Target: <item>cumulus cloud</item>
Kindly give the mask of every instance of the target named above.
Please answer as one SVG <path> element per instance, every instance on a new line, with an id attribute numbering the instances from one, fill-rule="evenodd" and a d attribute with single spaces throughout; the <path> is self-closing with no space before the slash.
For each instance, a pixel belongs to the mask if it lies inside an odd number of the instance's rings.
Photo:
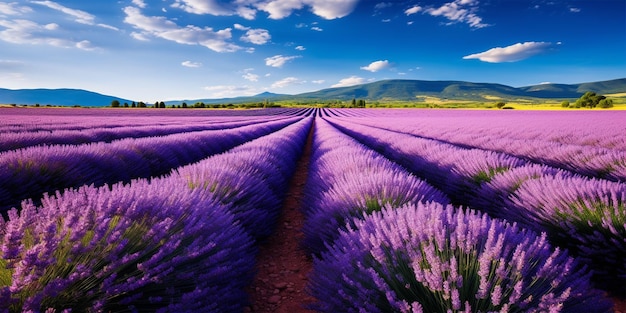
<path id="1" fill-rule="evenodd" d="M 80 10 L 74 9 L 67 7 L 55 2 L 45 0 L 47 1 L 31 1 L 32 3 L 44 6 L 61 12 L 73 17 L 77 23 L 88 25 L 93 25 L 114 30 L 119 30 L 115 27 L 110 25 L 98 23 L 97 25 L 95 22 L 95 16 L 87 12 Z"/>
<path id="2" fill-rule="evenodd" d="M 351 13 L 359 0 L 254 0 L 226 2 L 217 0 L 176 0 L 172 7 L 181 9 L 187 12 L 197 14 L 207 14 L 219 16 L 224 16 L 237 15 L 250 20 L 254 19 L 258 11 L 263 11 L 269 14 L 269 18 L 274 19 L 281 19 L 290 15 L 295 11 L 307 7 L 315 14 L 326 19 L 334 19 L 343 17 Z"/>
<path id="3" fill-rule="evenodd" d="M 183 61 L 181 64 L 182 66 L 192 68 L 198 68 L 202 66 L 202 63 L 197 62 L 193 62 L 188 60 L 187 61 Z"/>
<path id="4" fill-rule="evenodd" d="M 319 32 L 323 31 L 323 29 L 319 27 L 315 26 L 310 28 L 312 29 L 310 30 L 319 31 Z"/>
<path id="5" fill-rule="evenodd" d="M 325 83 L 325 80 L 314 80 L 310 82 L 313 82 L 311 83 L 317 84 L 321 84 Z"/>
<path id="6" fill-rule="evenodd" d="M 478 59 L 484 62 L 495 63 L 510 62 L 514 62 L 526 59 L 535 55 L 542 53 L 548 49 L 553 44 L 548 42 L 525 42 L 523 43 L 518 43 L 505 47 L 498 47 L 490 49 L 484 52 L 464 56 L 463 59 Z"/>
<path id="7" fill-rule="evenodd" d="M 346 78 L 342 79 L 336 84 L 335 84 L 330 87 L 343 87 L 357 85 L 365 83 L 366 81 L 365 79 L 357 76 L 353 76 Z"/>
<path id="8" fill-rule="evenodd" d="M 301 84 L 305 82 L 295 77 L 288 77 L 281 80 L 275 82 L 270 86 L 273 88 L 283 88 L 292 85 L 297 84 Z"/>
<path id="9" fill-rule="evenodd" d="M 215 31 L 209 27 L 199 27 L 191 25 L 182 27 L 164 17 L 156 16 L 144 16 L 139 9 L 135 7 L 125 7 L 123 11 L 126 15 L 124 22 L 141 31 L 141 37 L 152 36 L 176 42 L 176 43 L 190 45 L 200 45 L 217 52 L 234 52 L 242 48 L 228 41 L 232 38 L 231 28 Z M 133 35 L 134 39 L 139 36 Z"/>
<path id="10" fill-rule="evenodd" d="M 240 39 L 245 42 L 248 42 L 259 45 L 262 45 L 268 42 L 271 38 L 270 32 L 264 29 L 250 29 L 246 31 L 246 32 Z"/>
<path id="11" fill-rule="evenodd" d="M 301 57 L 299 56 L 292 56 L 274 55 L 276 56 L 269 57 L 265 59 L 265 62 L 267 66 L 280 68 L 281 67 L 287 62 L 294 59 Z"/>
<path id="12" fill-rule="evenodd" d="M 306 3 L 311 7 L 311 11 L 315 14 L 326 19 L 334 19 L 343 17 L 349 15 L 353 11 L 355 7 L 359 0 L 306 0 L 308 1 L 302 1 Z"/>
<path id="13" fill-rule="evenodd" d="M 296 46 L 295 49 L 301 51 L 307 50 L 306 49 L 305 47 L 300 45 L 301 46 Z"/>
<path id="14" fill-rule="evenodd" d="M 418 13 L 419 12 L 422 10 L 422 7 L 416 5 L 408 9 L 404 12 L 407 16 Z"/>
<path id="15" fill-rule="evenodd" d="M 371 63 L 367 66 L 360 67 L 360 69 L 365 70 L 372 72 L 376 72 L 385 69 L 392 67 L 388 60 L 378 60 L 380 61 L 375 61 Z"/>
<path id="16" fill-rule="evenodd" d="M 581 12 L 581 9 L 579 8 L 572 7 L 568 10 L 573 13 L 577 13 Z"/>

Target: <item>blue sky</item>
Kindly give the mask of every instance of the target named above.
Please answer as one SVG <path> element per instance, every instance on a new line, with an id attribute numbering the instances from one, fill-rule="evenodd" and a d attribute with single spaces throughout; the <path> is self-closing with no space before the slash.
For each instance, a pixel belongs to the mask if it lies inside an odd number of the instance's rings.
<path id="1" fill-rule="evenodd" d="M 605 80 L 626 77 L 626 0 L 565 1 L 561 0 L 445 0 L 441 1 L 299 0 L 136 0 L 110 1 L 57 0 L 0 1 L 0 88 L 80 88 L 137 101 L 156 101 L 243 96 L 266 92 L 293 94 L 386 79 L 453 80 L 499 83 L 519 87 L 547 82 L 574 83 Z"/>

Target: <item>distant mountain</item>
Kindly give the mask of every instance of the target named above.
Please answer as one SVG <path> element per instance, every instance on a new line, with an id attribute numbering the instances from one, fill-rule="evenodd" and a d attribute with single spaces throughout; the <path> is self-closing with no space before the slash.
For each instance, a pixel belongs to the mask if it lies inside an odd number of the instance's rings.
<path id="1" fill-rule="evenodd" d="M 251 96 L 245 96 L 230 98 L 216 98 L 201 99 L 173 100 L 164 102 L 167 106 L 172 105 L 178 105 L 184 102 L 190 105 L 200 102 L 207 104 L 230 104 L 228 103 L 237 104 L 255 102 L 261 102 L 267 99 L 273 101 L 288 99 L 294 97 L 290 95 L 272 93 L 270 92 L 264 92 L 259 94 Z"/>
<path id="2" fill-rule="evenodd" d="M 89 91 L 77 89 L 23 89 L 13 90 L 0 88 L 0 104 L 16 104 L 20 105 L 25 104 L 32 105 L 37 104 L 44 105 L 51 104 L 49 105 L 71 106 L 75 105 L 88 106 L 109 106 L 113 100 L 117 100 L 122 103 L 126 102 L 131 103 L 132 101 L 116 97 L 101 94 Z"/>
<path id="3" fill-rule="evenodd" d="M 531 98 L 578 98 L 587 91 L 593 91 L 600 94 L 608 94 L 622 92 L 626 92 L 626 78 L 613 80 L 597 82 L 566 85 L 567 84 L 543 84 L 517 88 L 501 84 L 487 83 L 478 83 L 459 81 L 433 81 L 411 80 L 384 80 L 355 86 L 332 88 L 297 95 L 293 97 L 301 99 L 335 99 L 346 100 L 354 98 L 359 98 L 371 100 L 414 100 L 420 96 L 428 96 L 447 99 L 470 100 L 484 100 L 494 96 L 506 99 Z"/>
<path id="4" fill-rule="evenodd" d="M 574 84 L 564 84 L 550 83 L 521 87 L 517 88 L 505 85 L 492 83 L 479 83 L 460 81 L 389 80 L 383 80 L 354 86 L 331 88 L 294 95 L 277 94 L 266 92 L 257 95 L 231 98 L 179 100 L 165 102 L 167 106 L 181 104 L 185 102 L 189 105 L 199 102 L 207 104 L 235 104 L 266 101 L 274 102 L 284 100 L 301 101 L 350 100 L 354 98 L 370 101 L 401 100 L 408 101 L 415 100 L 421 97 L 434 97 L 442 99 L 483 101 L 499 98 L 504 100 L 511 99 L 576 99 L 586 92 L 591 91 L 602 94 L 626 93 L 626 78 L 612 80 Z M 123 103 L 132 101 L 83 90 L 71 89 L 26 89 L 18 90 L 0 89 L 0 104 L 48 104 L 69 106 L 73 105 L 90 106 L 109 106 L 112 100 L 117 100 Z"/>

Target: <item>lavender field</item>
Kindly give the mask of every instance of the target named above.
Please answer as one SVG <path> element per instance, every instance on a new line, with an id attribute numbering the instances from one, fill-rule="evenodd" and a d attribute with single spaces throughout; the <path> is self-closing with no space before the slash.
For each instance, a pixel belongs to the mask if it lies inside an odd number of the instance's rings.
<path id="1" fill-rule="evenodd" d="M 7 108 L 0 112 L 0 312 L 243 312 L 250 302 L 246 290 L 255 275 L 255 263 L 260 243 L 271 239 L 293 175 L 306 147 L 311 151 L 301 210 L 304 216 L 302 245 L 314 264 L 308 278 L 308 291 L 316 300 L 311 309 L 321 312 L 614 312 L 613 304 L 626 298 L 626 111 L 551 111 L 372 109 L 153 110 L 149 109 L 39 109 Z"/>

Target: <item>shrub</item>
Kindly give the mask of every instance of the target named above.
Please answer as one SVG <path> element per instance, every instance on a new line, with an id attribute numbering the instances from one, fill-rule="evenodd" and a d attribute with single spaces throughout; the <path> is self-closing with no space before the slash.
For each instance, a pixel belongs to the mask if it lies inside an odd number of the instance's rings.
<path id="1" fill-rule="evenodd" d="M 453 207 L 432 203 L 405 206 L 397 209 L 388 208 L 356 223 L 357 229 L 343 233 L 332 248 L 319 259 L 315 259 L 310 284 L 311 294 L 317 298 L 314 308 L 323 312 L 494 312 L 609 312 L 611 304 L 590 286 L 588 273 L 563 251 L 550 247 L 546 238 L 472 211 L 456 211 Z"/>
<path id="2" fill-rule="evenodd" d="M 594 270 L 594 276 L 607 290 L 611 290 L 623 295 L 626 290 L 626 223 L 626 184 L 596 179 L 590 179 L 579 176 L 561 175 L 556 174 L 527 180 L 516 189 L 502 209 L 506 218 L 542 232 L 546 232 L 553 243 L 568 249 Z"/>
<path id="3" fill-rule="evenodd" d="M 0 237 L 0 311 L 16 312 L 56 310 L 89 311 L 162 311 L 190 312 L 200 309 L 206 312 L 240 311 L 247 298 L 243 287 L 248 285 L 252 276 L 255 251 L 250 237 L 235 222 L 231 214 L 219 204 L 200 200 L 199 193 L 182 188 L 171 180 L 157 180 L 150 184 L 143 180 L 127 185 L 104 186 L 100 188 L 86 187 L 44 197 L 42 207 L 37 208 L 25 201 L 20 215 L 13 209 Z"/>

